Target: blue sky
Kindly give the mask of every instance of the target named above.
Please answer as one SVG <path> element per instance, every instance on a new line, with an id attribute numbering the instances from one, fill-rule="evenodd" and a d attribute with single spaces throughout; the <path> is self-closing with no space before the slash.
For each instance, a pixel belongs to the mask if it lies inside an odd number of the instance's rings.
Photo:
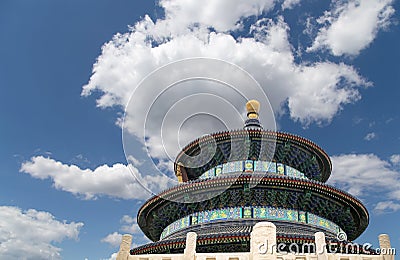
<path id="1" fill-rule="evenodd" d="M 138 208 L 148 195 L 132 176 L 129 168 L 142 178 L 141 182 L 155 190 L 163 188 L 162 181 L 145 177 L 151 167 L 138 129 L 143 126 L 134 119 L 126 124 L 132 136 L 133 157 L 129 165 L 124 153 L 120 120 L 135 86 L 152 71 L 166 64 L 183 58 L 204 57 L 222 59 L 242 67 L 256 79 L 267 94 L 275 114 L 278 129 L 306 137 L 320 145 L 332 158 L 334 169 L 329 183 L 346 190 L 360 198 L 370 211 L 370 226 L 357 242 L 370 242 L 376 247 L 379 233 L 389 233 L 393 247 L 400 248 L 398 220 L 400 216 L 400 103 L 399 30 L 398 1 L 378 0 L 321 2 L 310 0 L 295 0 L 277 1 L 267 0 L 207 2 L 174 0 L 153 1 L 44 1 L 5 0 L 0 3 L 0 113 L 2 121 L 0 155 L 1 186 L 0 191 L 0 256 L 10 259 L 25 257 L 35 259 L 108 259 L 118 249 L 117 244 L 120 234 L 133 233 L 135 245 L 147 241 L 139 231 L 135 219 Z M 154 132 L 149 132 L 148 152 L 161 167 L 168 169 L 170 162 L 154 143 L 158 140 Z M 200 118 L 204 133 L 214 131 L 207 118 Z M 228 94 L 214 90 L 228 100 L 232 98 Z M 156 123 L 162 119 L 157 116 L 151 119 Z M 193 139 L 193 135 L 185 135 L 185 140 Z M 190 110 L 197 111 L 194 103 Z M 188 125 L 186 131 L 194 130 Z"/>

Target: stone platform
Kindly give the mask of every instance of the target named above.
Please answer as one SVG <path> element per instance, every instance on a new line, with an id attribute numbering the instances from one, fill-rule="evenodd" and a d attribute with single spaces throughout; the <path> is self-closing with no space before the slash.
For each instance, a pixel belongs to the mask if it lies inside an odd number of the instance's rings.
<path id="1" fill-rule="evenodd" d="M 259 222 L 253 228 L 250 238 L 250 252 L 224 253 L 196 253 L 196 246 L 197 234 L 193 232 L 187 233 L 186 240 L 186 246 L 183 254 L 158 254 L 136 255 L 130 255 L 129 251 L 132 241 L 132 235 L 126 235 L 123 236 L 119 251 L 117 256 L 117 260 L 394 260 L 395 249 L 391 248 L 389 236 L 385 234 L 379 235 L 379 240 L 380 248 L 376 251 L 380 251 L 380 254 L 366 254 L 362 252 L 349 254 L 337 253 L 328 253 L 326 245 L 325 234 L 322 232 L 315 233 L 315 238 L 314 243 L 306 245 L 313 248 L 313 253 L 293 253 L 280 251 L 278 246 L 276 236 L 276 226 L 270 222 Z"/>

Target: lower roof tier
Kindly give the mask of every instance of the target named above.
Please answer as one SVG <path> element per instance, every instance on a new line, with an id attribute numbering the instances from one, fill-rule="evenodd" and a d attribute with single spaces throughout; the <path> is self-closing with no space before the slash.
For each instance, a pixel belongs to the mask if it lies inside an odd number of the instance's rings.
<path id="1" fill-rule="evenodd" d="M 321 148 L 314 143 L 304 138 L 291 134 L 279 132 L 251 129 L 253 130 L 238 130 L 221 132 L 204 136 L 194 141 L 182 149 L 175 161 L 175 172 L 182 175 L 183 181 L 188 181 L 195 180 L 209 169 L 228 162 L 249 160 L 270 161 L 282 163 L 304 173 L 307 178 L 323 182 L 327 181 L 330 175 L 332 167 L 329 157 Z"/>
<path id="2" fill-rule="evenodd" d="M 247 207 L 269 207 L 294 210 L 298 212 L 307 212 L 332 222 L 339 226 L 347 235 L 350 240 L 356 239 L 367 227 L 369 220 L 368 212 L 361 202 L 349 194 L 331 186 L 311 180 L 292 178 L 287 176 L 247 174 L 238 176 L 222 176 L 211 179 L 180 184 L 150 199 L 140 208 L 137 219 L 140 227 L 147 237 L 154 241 L 158 241 L 166 227 L 184 217 L 196 213 L 224 208 Z M 197 200 L 191 201 L 192 197 Z"/>

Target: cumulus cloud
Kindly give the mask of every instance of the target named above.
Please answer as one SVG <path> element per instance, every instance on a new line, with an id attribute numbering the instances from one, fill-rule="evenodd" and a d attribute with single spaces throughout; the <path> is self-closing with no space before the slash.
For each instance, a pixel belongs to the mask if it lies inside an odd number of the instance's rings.
<path id="1" fill-rule="evenodd" d="M 397 203 L 393 201 L 383 201 L 376 204 L 375 210 L 377 213 L 394 212 L 400 210 L 400 203 Z"/>
<path id="2" fill-rule="evenodd" d="M 128 103 L 129 98 L 140 81 L 151 72 L 162 65 L 184 58 L 195 57 L 208 57 L 226 60 L 242 67 L 251 73 L 264 89 L 268 95 L 274 109 L 277 113 L 282 112 L 282 106 L 286 100 L 291 98 L 294 93 L 305 91 L 314 95 L 322 101 L 307 103 L 315 112 L 321 108 L 321 103 L 330 102 L 337 106 L 342 106 L 341 100 L 345 100 L 344 104 L 355 101 L 359 98 L 356 86 L 362 86 L 369 85 L 350 65 L 322 62 L 311 64 L 294 64 L 294 58 L 288 38 L 288 27 L 281 16 L 276 22 L 269 19 L 262 19 L 252 26 L 254 38 L 244 38 L 236 39 L 229 34 L 210 32 L 201 33 L 204 37 L 192 33 L 174 37 L 167 42 L 154 47 L 146 40 L 153 37 L 155 29 L 158 25 L 153 23 L 149 17 L 135 25 L 130 33 L 116 35 L 113 40 L 103 46 L 102 53 L 93 68 L 93 73 L 88 84 L 84 86 L 82 94 L 86 96 L 99 89 L 103 94 L 97 101 L 99 107 L 105 107 L 117 105 L 124 106 Z M 327 114 L 328 118 L 311 113 L 307 116 L 312 120 L 330 119 L 336 114 L 337 108 Z M 325 89 L 330 89 L 333 96 L 324 95 Z M 349 87 L 352 91 L 341 92 L 342 87 Z M 291 107 L 290 111 L 297 115 L 296 107 Z M 337 101 L 335 94 L 342 97 Z M 139 28 L 149 28 L 144 31 L 139 30 Z M 347 86 L 348 81 L 354 83 Z"/>
<path id="3" fill-rule="evenodd" d="M 107 196 L 115 198 L 130 199 L 144 199 L 149 197 L 150 195 L 144 187 L 159 191 L 166 188 L 168 180 L 161 177 L 157 178 L 150 176 L 142 176 L 137 169 L 131 165 L 115 164 L 111 166 L 105 165 L 100 166 L 93 170 L 89 169 L 82 169 L 75 165 L 68 165 L 50 158 L 46 158 L 42 156 L 36 156 L 25 162 L 21 166 L 20 171 L 28 174 L 37 179 L 51 179 L 55 188 L 61 190 L 74 194 L 88 200 L 95 199 L 99 196 Z M 136 180 L 132 174 L 137 178 Z"/>
<path id="4" fill-rule="evenodd" d="M 121 234 L 117 232 L 112 232 L 114 233 L 109 234 L 101 240 L 101 242 L 110 244 L 113 247 L 117 247 L 121 244 L 122 238 L 122 234 Z"/>
<path id="5" fill-rule="evenodd" d="M 116 260 L 117 254 L 119 253 L 114 253 L 110 256 L 109 260 Z"/>
<path id="6" fill-rule="evenodd" d="M 283 10 L 287 9 L 291 9 L 300 3 L 301 0 L 285 0 L 282 4 L 281 6 Z"/>
<path id="7" fill-rule="evenodd" d="M 326 12 L 316 21 L 322 26 L 319 31 L 312 45 L 307 51 L 313 51 L 327 48 L 332 54 L 337 56 L 346 55 L 358 55 L 360 51 L 368 47 L 375 38 L 379 30 L 386 29 L 391 23 L 390 17 L 394 14 L 395 10 L 392 5 L 393 0 L 343 0 L 334 2 L 332 10 Z"/>
<path id="8" fill-rule="evenodd" d="M 400 188 L 398 184 L 400 183 L 400 172 L 394 168 L 392 163 L 381 159 L 377 156 L 373 154 L 343 154 L 345 155 L 332 156 L 333 170 L 328 183 L 339 187 L 347 191 L 352 195 L 364 197 L 369 196 L 375 196 L 376 192 L 381 192 L 378 198 L 383 198 L 375 205 L 375 209 L 378 213 L 389 209 L 393 211 L 400 209 L 397 205 L 400 204 Z"/>
<path id="9" fill-rule="evenodd" d="M 128 215 L 124 215 L 121 219 L 122 226 L 121 226 L 120 230 L 127 233 L 132 234 L 140 233 L 141 231 L 137 223 L 137 222 L 136 218 L 132 218 L 132 217 Z"/>
<path id="10" fill-rule="evenodd" d="M 127 158 L 127 161 L 137 167 L 141 166 L 142 164 L 143 166 L 144 161 L 140 160 L 139 160 L 131 155 L 130 154 Z"/>
<path id="11" fill-rule="evenodd" d="M 119 231 L 129 234 L 133 235 L 134 239 L 133 241 L 137 243 L 132 243 L 131 247 L 136 247 L 140 245 L 136 242 L 141 242 L 139 243 L 142 244 L 151 241 L 145 237 L 144 236 L 137 223 L 137 222 L 136 218 L 134 218 L 128 215 L 124 215 L 120 220 L 121 224 Z M 116 247 L 120 245 L 122 238 L 122 234 L 118 232 L 114 232 L 109 234 L 100 241 L 111 245 L 112 247 Z"/>
<path id="12" fill-rule="evenodd" d="M 395 154 L 390 157 L 390 162 L 395 165 L 400 164 L 400 154 Z"/>
<path id="13" fill-rule="evenodd" d="M 292 119 L 299 121 L 305 125 L 315 122 L 319 124 L 326 122 L 330 122 L 337 113 L 342 110 L 345 104 L 353 103 L 362 97 L 356 87 L 359 86 L 370 86 L 370 84 L 360 77 L 355 69 L 342 63 L 338 64 L 324 62 L 308 66 L 303 66 L 298 68 L 299 71 L 297 75 L 296 87 L 292 88 L 293 92 L 288 98 L 288 105 Z"/>
<path id="14" fill-rule="evenodd" d="M 274 19 L 260 18 L 251 25 L 248 33 L 239 37 L 231 32 L 244 18 L 266 12 L 272 8 L 274 1 L 241 1 L 240 6 L 234 1 L 225 3 L 224 10 L 234 10 L 220 15 L 219 3 L 206 5 L 197 1 L 166 0 L 159 3 L 165 12 L 165 18 L 154 21 L 148 16 L 136 23 L 128 33 L 115 35 L 113 39 L 102 47 L 102 53 L 93 67 L 93 73 L 88 83 L 83 87 L 82 95 L 87 96 L 99 90 L 102 94 L 96 103 L 100 107 L 120 106 L 125 107 L 131 95 L 146 76 L 159 67 L 181 59 L 196 57 L 206 57 L 225 60 L 241 67 L 250 73 L 258 81 L 269 98 L 276 116 L 288 112 L 292 119 L 305 125 L 329 123 L 346 105 L 358 101 L 361 97 L 358 88 L 372 85 L 351 66 L 342 63 L 338 64 L 326 61 L 296 64 L 292 45 L 289 41 L 290 29 L 281 15 Z M 145 113 L 135 111 L 126 111 L 124 127 L 140 141 L 149 148 L 150 155 L 161 165 L 168 165 L 168 158 L 164 149 L 179 139 L 192 140 L 202 134 L 223 130 L 219 124 L 209 124 L 209 118 L 196 120 L 198 125 L 180 129 L 180 137 L 172 138 L 171 130 L 168 136 L 174 141 L 162 140 L 157 136 L 153 127 L 148 127 L 149 131 L 143 135 Z M 170 99 L 165 98 L 165 103 L 160 105 L 153 117 L 145 122 L 150 126 L 154 126 L 163 121 L 165 113 L 173 104 L 168 103 Z M 203 90 L 223 98 L 232 103 L 236 101 L 232 94 L 217 86 L 209 87 Z M 200 86 L 194 85 L 184 91 L 170 90 L 170 96 L 182 95 L 189 96 L 200 91 Z M 149 87 L 146 92 L 135 93 L 135 98 L 139 103 L 156 98 Z M 203 106 L 197 102 L 191 102 L 184 109 L 193 111 Z M 173 149 L 170 155 L 175 156 L 178 149 Z M 163 81 L 156 81 L 153 86 L 161 85 Z M 185 29 L 176 29 L 178 25 L 185 25 Z M 207 105 L 211 108 L 212 104 L 208 101 Z M 235 128 L 242 128 L 241 123 Z M 122 125 L 122 118 L 118 123 Z"/>
<path id="15" fill-rule="evenodd" d="M 62 249 L 53 244 L 59 243 L 66 239 L 73 239 L 77 240 L 80 230 L 83 225 L 81 222 L 76 223 L 56 220 L 54 216 L 48 212 L 31 209 L 24 211 L 16 207 L 10 206 L 0 206 L 0 259 L 61 259 L 61 254 Z"/>
<path id="16" fill-rule="evenodd" d="M 373 132 L 369 133 L 364 137 L 364 140 L 368 141 L 372 141 L 371 140 L 376 138 L 376 134 Z"/>
<path id="17" fill-rule="evenodd" d="M 172 28 L 172 31 L 179 31 L 194 25 L 202 25 L 207 27 L 211 27 L 218 31 L 227 31 L 237 29 L 241 27 L 240 21 L 242 17 L 258 16 L 274 7 L 276 0 L 249 0 L 245 1 L 237 0 L 222 0 L 218 1 L 210 0 L 198 1 L 176 0 L 161 0 L 159 5 L 164 9 L 166 18 L 162 23 L 168 23 L 168 27 Z"/>

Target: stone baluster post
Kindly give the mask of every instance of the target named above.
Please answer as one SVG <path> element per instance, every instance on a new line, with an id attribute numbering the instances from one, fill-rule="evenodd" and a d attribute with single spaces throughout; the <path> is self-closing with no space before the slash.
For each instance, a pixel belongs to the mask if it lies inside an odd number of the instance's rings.
<path id="1" fill-rule="evenodd" d="M 328 260 L 326 247 L 325 234 L 322 232 L 316 232 L 315 235 L 315 251 L 318 260 Z"/>
<path id="2" fill-rule="evenodd" d="M 250 236 L 250 260 L 276 260 L 276 245 L 277 247 L 276 240 L 276 227 L 273 223 L 269 222 L 259 222 L 254 226 Z"/>
<path id="3" fill-rule="evenodd" d="M 196 248 L 197 238 L 197 234 L 194 232 L 188 232 L 186 238 L 186 246 L 184 250 L 184 259 L 187 260 L 195 260 Z"/>
<path id="4" fill-rule="evenodd" d="M 387 234 L 380 234 L 378 238 L 379 240 L 380 249 L 380 253 L 383 257 L 384 260 L 394 260 L 394 251 L 392 251 L 389 235 Z"/>
<path id="5" fill-rule="evenodd" d="M 122 237 L 122 241 L 121 242 L 119 251 L 117 255 L 117 260 L 128 260 L 128 258 L 130 254 L 130 249 L 132 242 L 132 236 L 128 234 L 124 234 Z"/>

